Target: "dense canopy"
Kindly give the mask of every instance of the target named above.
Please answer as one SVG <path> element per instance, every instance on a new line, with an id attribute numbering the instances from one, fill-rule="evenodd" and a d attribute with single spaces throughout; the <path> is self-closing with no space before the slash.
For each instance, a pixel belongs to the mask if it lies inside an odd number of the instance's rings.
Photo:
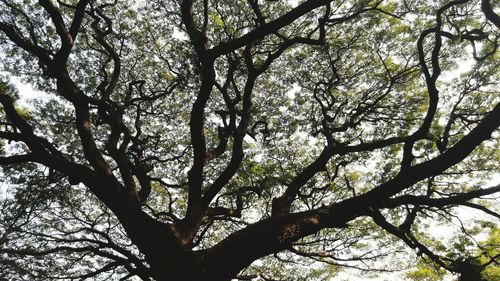
<path id="1" fill-rule="evenodd" d="M 480 0 L 431 1 L 265 0 L 163 0 L 141 1 L 119 0 L 0 0 L 0 257 L 0 279 L 13 280 L 89 279 L 94 280 L 331 280 L 346 268 L 375 273 L 407 269 L 404 279 L 441 281 L 448 271 L 460 280 L 493 280 L 499 277 L 499 182 L 500 70 L 498 1 Z M 26 93 L 15 88 L 27 83 L 37 91 Z"/>

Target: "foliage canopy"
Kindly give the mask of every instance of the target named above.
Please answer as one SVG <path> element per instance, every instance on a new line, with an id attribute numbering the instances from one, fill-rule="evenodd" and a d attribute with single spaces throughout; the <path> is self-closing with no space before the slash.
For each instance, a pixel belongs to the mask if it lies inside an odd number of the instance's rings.
<path id="1" fill-rule="evenodd" d="M 489 186 L 492 177 L 500 172 L 499 129 L 500 124 L 499 59 L 500 18 L 489 0 L 424 1 L 388 1 L 154 0 L 150 1 L 104 0 L 0 0 L 0 57 L 4 78 L 0 85 L 0 166 L 3 179 L 0 218 L 0 278 L 14 280 L 82 279 L 145 280 L 328 280 L 346 267 L 375 272 L 398 270 L 416 255 L 421 261 L 406 277 L 422 280 L 440 280 L 445 269 L 464 281 L 471 278 L 498 279 L 498 206 L 495 197 L 500 185 Z M 44 94 L 27 103 L 8 81 L 18 76 Z M 436 235 L 437 224 L 454 234 L 453 238 Z M 480 219 L 463 221 L 462 216 L 471 210 Z"/>

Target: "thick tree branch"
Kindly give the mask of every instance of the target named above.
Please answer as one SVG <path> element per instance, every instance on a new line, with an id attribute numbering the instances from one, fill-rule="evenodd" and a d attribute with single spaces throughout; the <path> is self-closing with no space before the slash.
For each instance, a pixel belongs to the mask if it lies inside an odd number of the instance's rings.
<path id="1" fill-rule="evenodd" d="M 39 0 L 39 3 L 49 15 L 53 23 L 61 41 L 61 46 L 55 55 L 48 69 L 50 76 L 55 76 L 58 71 L 62 70 L 67 62 L 83 20 L 85 14 L 85 10 L 90 0 L 80 0 L 75 7 L 75 12 L 74 17 L 69 29 L 67 28 L 60 10 L 52 4 L 51 0 Z"/>
<path id="2" fill-rule="evenodd" d="M 0 31 L 6 34 L 9 39 L 18 46 L 29 53 L 35 55 L 44 65 L 48 65 L 51 60 L 51 53 L 45 49 L 35 44 L 28 41 L 19 34 L 14 27 L 4 22 L 0 22 Z"/>
<path id="3" fill-rule="evenodd" d="M 428 161 L 416 165 L 402 171 L 392 179 L 361 195 L 336 203 L 331 206 L 303 212 L 275 216 L 261 221 L 245 228 L 230 235 L 215 247 L 206 251 L 210 258 L 210 269 L 206 276 L 214 275 L 223 268 L 232 276 L 248 265 L 257 258 L 286 249 L 290 243 L 324 228 L 342 227 L 351 220 L 372 213 L 370 206 L 375 206 L 382 203 L 387 198 L 398 193 L 403 190 L 424 179 L 439 174 L 454 165 L 460 162 L 485 140 L 489 139 L 491 135 L 500 125 L 500 104 L 498 104 L 474 129 L 446 152 Z"/>
<path id="4" fill-rule="evenodd" d="M 442 207 L 454 205 L 464 205 L 468 204 L 467 201 L 487 195 L 493 194 L 500 191 L 500 185 L 491 187 L 458 194 L 451 195 L 447 197 L 437 198 L 431 198 L 427 196 L 404 195 L 389 199 L 383 202 L 381 206 L 389 208 L 393 208 L 397 206 L 409 204 L 416 205 L 422 205 L 434 207 Z"/>
<path id="5" fill-rule="evenodd" d="M 0 155 L 0 165 L 8 165 L 24 163 L 30 162 L 35 160 L 35 158 L 33 154 L 25 154 L 21 155 L 14 155 L 5 157 L 1 157 Z"/>
<path id="6" fill-rule="evenodd" d="M 326 165 L 335 152 L 335 149 L 329 146 L 326 146 L 318 157 L 296 176 L 288 186 L 284 194 L 279 197 L 273 199 L 272 214 L 273 216 L 285 214 L 290 211 L 290 207 L 294 199 L 296 198 L 300 188 L 319 172 L 326 169 Z"/>
<path id="7" fill-rule="evenodd" d="M 500 18 L 494 11 L 489 0 L 482 0 L 481 3 L 481 8 L 487 19 L 493 23 L 497 28 L 500 28 Z"/>
<path id="8" fill-rule="evenodd" d="M 274 20 L 259 25 L 258 27 L 242 36 L 223 43 L 209 50 L 208 51 L 210 57 L 215 58 L 234 51 L 268 35 L 276 32 L 285 26 L 289 25 L 297 19 L 314 10 L 322 6 L 328 5 L 332 0 L 309 0 L 302 3 L 287 13 Z"/>

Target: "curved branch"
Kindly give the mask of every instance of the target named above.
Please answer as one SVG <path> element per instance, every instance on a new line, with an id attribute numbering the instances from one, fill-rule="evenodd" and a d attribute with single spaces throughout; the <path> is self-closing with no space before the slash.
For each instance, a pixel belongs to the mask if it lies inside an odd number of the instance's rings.
<path id="1" fill-rule="evenodd" d="M 500 18 L 494 11 L 489 0 L 482 0 L 481 3 L 481 9 L 485 15 L 487 19 L 493 23 L 497 28 L 500 28 Z"/>
<path id="2" fill-rule="evenodd" d="M 205 251 L 208 256 L 208 265 L 209 271 L 207 276 L 217 276 L 223 280 L 220 272 L 233 276 L 256 259 L 272 253 L 287 249 L 291 243 L 299 239 L 312 234 L 324 228 L 334 228 L 343 227 L 348 222 L 358 217 L 371 214 L 374 210 L 369 206 L 377 206 L 383 203 L 387 198 L 396 194 L 418 182 L 426 178 L 437 175 L 461 161 L 485 140 L 489 139 L 491 135 L 500 125 L 500 104 L 498 104 L 475 128 L 452 147 L 444 153 L 431 160 L 418 164 L 402 171 L 392 179 L 361 195 L 334 204 L 330 206 L 304 212 L 280 215 L 265 219 L 232 234 L 217 245 Z"/>

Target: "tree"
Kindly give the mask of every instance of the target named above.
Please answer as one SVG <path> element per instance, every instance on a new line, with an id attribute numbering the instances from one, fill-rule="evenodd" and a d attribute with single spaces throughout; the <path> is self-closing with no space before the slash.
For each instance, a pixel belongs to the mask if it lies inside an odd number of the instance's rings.
<path id="1" fill-rule="evenodd" d="M 1 168 L 9 189 L 3 199 L 4 211 L 0 218 L 0 266 L 4 279 L 97 278 L 161 280 L 299 279 L 285 276 L 278 266 L 292 265 L 299 272 L 309 268 L 309 280 L 326 279 L 345 267 L 384 271 L 398 268 L 378 265 L 377 261 L 401 255 L 403 244 L 426 261 L 459 274 L 458 258 L 448 254 L 446 245 L 432 237 L 432 224 L 461 221 L 455 210 L 462 206 L 496 219 L 500 217 L 491 197 L 500 190 L 500 185 L 488 187 L 489 178 L 499 172 L 498 129 L 500 125 L 498 40 L 500 20 L 491 1 L 333 1 L 329 0 L 283 1 L 205 1 L 0 0 L 0 40 L 4 73 L 21 78 L 46 94 L 31 104 L 22 103 L 5 82 L 1 88 Z M 481 256 L 481 266 L 493 266 L 499 262 L 498 254 Z M 458 230 L 468 234 L 466 225 Z"/>
<path id="2" fill-rule="evenodd" d="M 498 256 L 499 228 L 493 227 L 486 240 L 472 245 L 466 236 L 478 231 L 478 229 L 461 233 L 459 237 L 455 237 L 454 241 L 453 248 L 446 256 L 453 261 L 450 265 L 453 267 L 453 271 L 457 273 L 458 277 L 456 280 L 460 281 L 465 280 L 473 280 L 482 281 L 497 280 L 500 276 L 499 266 L 488 267 L 489 264 L 496 262 L 494 257 Z M 445 270 L 436 266 L 420 262 L 415 269 L 407 273 L 407 277 L 412 280 L 422 280 L 426 281 L 439 280 L 443 280 Z M 492 227 L 490 223 L 482 223 L 481 230 Z M 466 247 L 476 247 L 476 250 L 467 250 Z"/>

